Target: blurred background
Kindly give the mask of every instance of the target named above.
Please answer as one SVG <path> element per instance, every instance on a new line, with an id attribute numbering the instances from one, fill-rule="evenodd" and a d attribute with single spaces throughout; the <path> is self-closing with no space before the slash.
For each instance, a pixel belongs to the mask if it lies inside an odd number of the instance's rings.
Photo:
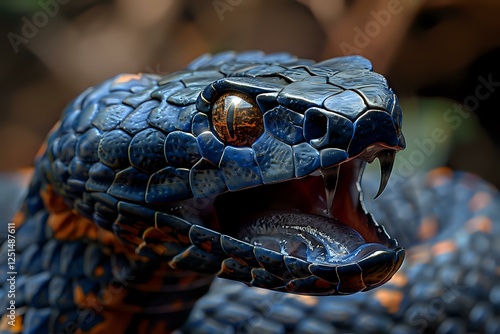
<path id="1" fill-rule="evenodd" d="M 318 60 L 336 56 L 360 54 L 370 59 L 376 71 L 385 75 L 400 98 L 404 113 L 404 127 L 408 148 L 399 156 L 395 179 L 403 179 L 420 170 L 443 165 L 476 173 L 499 186 L 500 178 L 497 168 L 500 149 L 500 133 L 497 118 L 500 102 L 500 25 L 499 20 L 500 4 L 499 0 L 275 0 L 183 0 L 5 0 L 0 3 L 1 26 L 4 36 L 0 45 L 1 58 L 0 123 L 0 171 L 4 172 L 32 166 L 33 158 L 49 130 L 58 119 L 64 106 L 81 91 L 119 73 L 151 72 L 164 74 L 181 69 L 193 59 L 206 52 L 258 49 L 268 52 L 287 51 L 300 57 Z"/>

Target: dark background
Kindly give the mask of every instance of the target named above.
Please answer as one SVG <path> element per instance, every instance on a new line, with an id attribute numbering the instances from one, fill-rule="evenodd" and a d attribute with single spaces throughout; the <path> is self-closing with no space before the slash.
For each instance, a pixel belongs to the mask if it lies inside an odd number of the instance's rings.
<path id="1" fill-rule="evenodd" d="M 408 147 L 398 158 L 400 175 L 442 165 L 474 172 L 500 186 L 500 176 L 497 169 L 500 142 L 498 121 L 500 74 L 498 62 L 500 53 L 500 3 L 496 0 L 333 0 L 271 0 L 183 0 L 115 0 L 12 0 L 0 2 L 1 27 L 4 35 L 1 42 L 0 83 L 0 171 L 9 171 L 32 166 L 33 157 L 66 104 L 84 89 L 118 73 L 131 72 L 147 72 L 166 73 L 181 69 L 194 58 L 206 52 L 258 49 L 268 52 L 288 51 L 300 57 L 318 60 L 353 53 L 362 54 L 372 61 L 375 70 L 387 76 L 391 85 L 400 97 L 404 112 L 404 126 Z M 447 140 L 437 142 L 431 136 L 436 129 L 443 131 Z"/>

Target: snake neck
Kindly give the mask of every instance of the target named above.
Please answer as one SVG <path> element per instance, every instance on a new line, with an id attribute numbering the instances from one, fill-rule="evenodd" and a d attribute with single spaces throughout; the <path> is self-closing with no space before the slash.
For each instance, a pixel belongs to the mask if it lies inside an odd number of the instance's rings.
<path id="1" fill-rule="evenodd" d="M 61 328 L 65 331 L 83 333 L 169 333 L 180 327 L 187 319 L 196 301 L 206 294 L 214 276 L 172 269 L 166 261 L 146 259 L 135 254 L 132 248 L 117 239 L 112 232 L 102 229 L 86 218 L 80 216 L 46 183 L 36 181 L 31 186 L 23 207 L 15 218 L 17 235 L 22 241 L 15 246 L 19 263 L 25 263 L 17 269 L 30 283 L 31 294 L 16 299 L 19 314 L 36 314 L 40 319 L 41 328 Z"/>

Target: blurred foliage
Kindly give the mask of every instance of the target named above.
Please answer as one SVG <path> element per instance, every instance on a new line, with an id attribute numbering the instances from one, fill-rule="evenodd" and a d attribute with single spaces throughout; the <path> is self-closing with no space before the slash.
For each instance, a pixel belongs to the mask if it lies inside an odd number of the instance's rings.
<path id="1" fill-rule="evenodd" d="M 399 160 L 411 161 L 411 156 L 416 149 L 422 152 L 421 143 L 431 140 L 433 131 L 440 128 L 443 132 L 443 137 L 446 138 L 443 142 L 433 142 L 432 153 L 424 152 L 425 159 L 421 165 L 416 167 L 424 172 L 433 168 L 446 164 L 455 141 L 459 138 L 469 137 L 474 128 L 473 123 L 468 123 L 464 122 L 454 130 L 450 123 L 445 121 L 442 112 L 451 109 L 453 102 L 447 99 L 433 98 L 413 97 L 401 99 L 403 110 L 403 131 L 407 144 L 407 148 L 398 154 L 398 158 L 396 164 L 396 168 Z"/>
<path id="2" fill-rule="evenodd" d="M 109 4 L 113 2 L 113 0 L 74 0 L 60 3 L 56 0 L 2 0 L 0 3 L 0 17 L 2 17 L 4 21 L 10 21 L 10 24 L 19 25 L 19 18 L 23 16 L 29 16 L 39 11 L 44 11 L 44 4 L 49 7 L 52 6 L 52 1 L 54 1 L 62 13 L 69 17 L 74 17 L 81 14 L 96 5 L 105 4 Z"/>
<path id="3" fill-rule="evenodd" d="M 0 15 L 19 14 L 17 15 L 34 12 L 40 9 L 39 0 L 5 0 L 0 2 Z"/>
<path id="4" fill-rule="evenodd" d="M 454 130 L 443 120 L 442 111 L 448 109 L 452 103 L 448 100 L 433 98 L 409 97 L 399 99 L 403 112 L 403 132 L 406 142 L 406 148 L 397 154 L 393 170 L 395 174 L 404 169 L 406 171 L 409 165 L 416 172 L 425 172 L 442 165 L 446 164 L 452 148 L 455 137 L 468 136 L 471 130 L 471 126 L 462 126 Z M 431 136 L 431 132 L 437 128 L 442 129 L 447 139 L 440 143 L 433 143 L 432 152 L 423 152 L 418 143 L 427 142 Z M 378 172 L 379 167 L 376 163 L 366 166 L 367 170 L 373 172 Z M 415 162 L 414 154 L 423 155 L 424 159 Z"/>

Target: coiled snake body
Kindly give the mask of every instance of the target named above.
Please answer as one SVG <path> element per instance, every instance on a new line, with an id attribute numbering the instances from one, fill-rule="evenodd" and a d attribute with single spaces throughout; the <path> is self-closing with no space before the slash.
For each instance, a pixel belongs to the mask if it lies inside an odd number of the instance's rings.
<path id="1" fill-rule="evenodd" d="M 371 71 L 371 63 L 362 57 L 336 58 L 317 63 L 288 55 L 251 52 L 200 56 L 184 70 L 162 77 L 147 74 L 118 76 L 84 92 L 67 107 L 62 118 L 47 139 L 45 150 L 37 159 L 35 173 L 23 206 L 14 219 L 16 267 L 2 274 L 2 332 L 43 333 L 127 333 L 206 332 L 323 333 L 346 332 L 401 333 L 424 332 L 459 333 L 467 331 L 492 332 L 500 331 L 500 286 L 494 281 L 498 274 L 498 195 L 494 189 L 471 175 L 438 170 L 422 178 L 389 187 L 379 200 L 365 203 L 361 191 L 361 177 L 365 163 L 380 160 L 381 182 L 376 197 L 386 188 L 396 151 L 405 148 L 399 103 L 383 77 Z M 258 289 L 225 280 L 217 281 L 208 295 L 195 305 L 208 289 L 215 275 L 267 290 Z M 14 246 L 7 241 L 2 245 L 2 266 Z M 15 299 L 11 295 L 10 276 L 15 268 Z M 398 271 L 406 253 L 394 236 L 409 250 L 402 270 Z M 373 182 L 369 178 L 363 186 L 371 190 Z"/>

